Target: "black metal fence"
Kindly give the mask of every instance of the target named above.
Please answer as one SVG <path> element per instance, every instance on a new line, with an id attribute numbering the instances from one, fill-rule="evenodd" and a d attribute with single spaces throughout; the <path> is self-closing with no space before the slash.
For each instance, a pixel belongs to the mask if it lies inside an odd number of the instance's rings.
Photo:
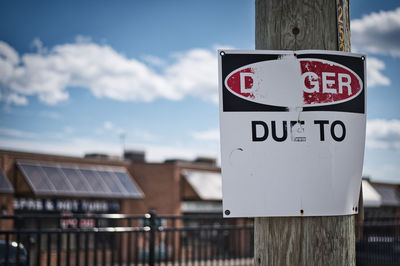
<path id="1" fill-rule="evenodd" d="M 396 216 L 391 216 L 379 215 L 381 216 L 370 217 L 366 217 L 362 225 L 357 225 L 358 235 L 362 236 L 356 242 L 356 261 L 358 266 L 391 266 L 400 265 L 400 217 Z"/>
<path id="2" fill-rule="evenodd" d="M 133 216 L 114 214 L 92 215 L 39 215 L 0 216 L 0 227 L 6 227 L 15 229 L 0 231 L 0 265 L 63 265 L 67 266 L 92 265 L 160 265 L 253 265 L 253 219 L 224 219 L 217 215 L 158 216 L 153 212 L 142 216 Z M 357 225 L 356 229 L 359 237 L 356 242 L 356 259 L 357 265 L 400 265 L 400 218 L 388 216 L 381 216 L 366 219 L 362 225 Z"/>
<path id="3" fill-rule="evenodd" d="M 223 219 L 218 215 L 157 216 L 153 211 L 143 216 L 131 216 L 114 214 L 102 215 L 40 215 L 0 216 L 0 223 L 12 223 L 13 230 L 4 230 L 0 232 L 0 265 L 124 265 L 242 265 L 253 265 L 253 223 L 251 219 Z"/>

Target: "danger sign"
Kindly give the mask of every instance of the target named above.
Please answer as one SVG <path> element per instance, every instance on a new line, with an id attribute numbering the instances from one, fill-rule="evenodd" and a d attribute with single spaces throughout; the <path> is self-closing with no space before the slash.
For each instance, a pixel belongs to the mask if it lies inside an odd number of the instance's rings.
<path id="1" fill-rule="evenodd" d="M 322 51 L 230 51 L 219 51 L 221 156 L 223 183 L 223 209 L 226 217 L 347 215 L 357 213 L 363 161 L 366 117 L 365 112 L 365 56 L 356 54 Z"/>

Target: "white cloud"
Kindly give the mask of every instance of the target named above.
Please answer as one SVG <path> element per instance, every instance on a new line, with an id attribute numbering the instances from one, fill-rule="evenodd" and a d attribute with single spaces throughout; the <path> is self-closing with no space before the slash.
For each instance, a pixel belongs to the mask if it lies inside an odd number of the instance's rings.
<path id="1" fill-rule="evenodd" d="M 377 13 L 374 12 L 364 16 L 361 19 L 351 20 L 351 32 L 352 46 L 359 50 L 380 54 L 388 54 L 394 56 L 400 56 L 400 6 L 397 9 L 389 11 L 381 11 Z"/>
<path id="2" fill-rule="evenodd" d="M 149 64 L 153 66 L 161 67 L 166 65 L 166 62 L 160 58 L 155 56 L 149 55 L 144 55 L 146 56 L 142 56 L 142 59 Z"/>
<path id="3" fill-rule="evenodd" d="M 19 95 L 15 93 L 5 93 L 0 92 L 0 100 L 2 100 L 9 104 L 15 104 L 13 105 L 23 106 L 28 104 L 28 101 L 26 97 L 24 96 Z"/>
<path id="4" fill-rule="evenodd" d="M 38 51 L 34 53 L 29 53 L 19 56 L 17 52 L 5 42 L 0 42 L 0 72 L 4 75 L 0 76 L 1 100 L 16 104 L 27 104 L 27 96 L 37 96 L 40 101 L 50 105 L 54 105 L 69 98 L 68 87 L 82 87 L 87 88 L 98 98 L 108 98 L 120 101 L 151 101 L 157 98 L 165 98 L 171 100 L 178 100 L 190 95 L 217 102 L 217 57 L 214 51 L 203 49 L 195 49 L 175 54 L 171 64 L 162 66 L 159 73 L 147 65 L 135 59 L 126 57 L 107 45 L 101 45 L 91 42 L 90 39 L 78 40 L 74 43 L 58 45 L 49 50 L 45 49 L 39 39 L 35 39 L 34 44 Z M 155 56 L 151 59 L 155 62 Z"/>
<path id="5" fill-rule="evenodd" d="M 199 140 L 214 141 L 219 141 L 220 137 L 220 134 L 219 129 L 212 129 L 208 130 L 196 132 L 193 132 L 192 135 L 195 139 Z"/>
<path id="6" fill-rule="evenodd" d="M 73 133 L 74 133 L 75 129 L 73 127 L 69 126 L 65 126 L 64 129 L 64 133 L 69 135 Z"/>
<path id="7" fill-rule="evenodd" d="M 43 42 L 38 38 L 35 38 L 32 43 L 32 46 L 36 49 L 39 54 L 42 54 L 47 53 L 47 48 L 43 46 Z"/>
<path id="8" fill-rule="evenodd" d="M 13 81 L 12 77 L 15 75 L 16 69 L 20 61 L 18 53 L 10 46 L 6 43 L 0 40 L 0 74 L 1 72 L 0 79 L 0 100 L 5 102 L 10 103 L 17 105 L 27 105 L 27 99 L 23 96 L 12 90 L 11 86 L 9 86 Z"/>
<path id="9" fill-rule="evenodd" d="M 114 129 L 114 127 L 113 123 L 109 121 L 105 121 L 103 125 L 103 126 L 105 130 L 110 130 Z"/>
<path id="10" fill-rule="evenodd" d="M 109 142 L 102 140 L 98 140 L 91 138 L 64 138 L 57 141 L 45 140 L 47 141 L 36 141 L 26 139 L 22 140 L 18 140 L 0 137 L 0 148 L 2 149 L 17 150 L 27 152 L 36 152 L 54 154 L 77 156 L 82 156 L 87 153 L 104 153 L 114 155 L 122 155 L 122 146 L 117 142 Z M 201 154 L 202 156 L 215 157 L 219 156 L 217 150 L 210 150 L 205 148 L 185 147 L 171 144 L 169 145 L 148 145 L 129 143 L 129 149 L 145 150 L 146 154 L 146 159 L 151 162 L 163 162 L 165 159 L 176 158 L 192 160 Z"/>
<path id="11" fill-rule="evenodd" d="M 159 98 L 174 100 L 180 100 L 187 96 L 192 96 L 218 103 L 217 54 L 215 50 L 199 49 L 194 49 L 173 54 L 169 64 L 160 58 L 148 55 L 141 58 L 150 65 L 133 58 L 129 58 L 119 53 L 109 46 L 94 43 L 88 38 L 78 37 L 76 42 L 58 45 L 50 49 L 45 48 L 39 38 L 34 40 L 33 45 L 37 48 L 37 52 L 20 55 L 7 43 L 0 41 L 0 100 L 9 104 L 22 105 L 28 105 L 28 96 L 37 96 L 41 102 L 51 105 L 55 105 L 69 98 L 68 87 L 81 87 L 89 89 L 95 97 L 106 98 L 121 101 L 142 101 L 149 102 Z M 368 60 L 368 86 L 390 85 L 390 79 L 381 73 L 385 68 L 384 62 L 371 56 Z"/>
<path id="12" fill-rule="evenodd" d="M 400 120 L 393 120 L 375 119 L 373 120 L 368 120 L 367 124 L 366 135 L 366 148 L 385 149 L 391 149 L 400 150 Z"/>
<path id="13" fill-rule="evenodd" d="M 218 100 L 218 75 L 218 68 L 216 52 L 210 52 L 209 50 L 199 49 L 194 49 L 183 53 L 177 53 L 173 56 L 177 59 L 177 62 L 166 68 L 165 72 L 168 83 L 175 89 L 175 97 L 179 99 L 186 95 L 191 95 L 206 99 L 210 99 L 217 104 Z"/>
<path id="14" fill-rule="evenodd" d="M 125 135 L 125 130 L 117 126 L 113 123 L 110 121 L 104 121 L 103 125 L 99 128 L 95 129 L 95 134 L 100 135 L 108 134 L 110 133 L 115 134 L 121 137 L 123 135 Z"/>
<path id="15" fill-rule="evenodd" d="M 151 142 L 158 141 L 162 138 L 161 137 L 146 130 L 136 128 L 128 132 L 127 137 L 129 139 L 131 139 L 135 141 L 140 141 Z"/>
<path id="16" fill-rule="evenodd" d="M 395 164 L 382 164 L 382 165 L 371 167 L 366 167 L 365 166 L 363 175 L 371 177 L 371 179 L 375 181 L 384 182 L 395 183 L 400 184 L 400 175 L 399 177 L 400 170 L 400 166 Z"/>
<path id="17" fill-rule="evenodd" d="M 146 146 L 144 150 L 146 151 L 146 158 L 150 161 L 157 162 L 161 162 L 166 160 L 167 159 L 181 159 L 192 160 L 196 158 L 198 156 L 199 152 L 198 150 L 183 147 L 167 146 L 168 145 L 162 146 L 158 146 L 154 145 L 152 146 Z M 209 152 L 209 151 L 207 152 L 211 157 L 215 157 L 215 154 Z"/>
<path id="18" fill-rule="evenodd" d="M 154 134 L 146 130 L 145 130 L 138 128 L 127 130 L 124 129 L 115 125 L 115 124 L 110 121 L 105 121 L 102 126 L 101 128 L 97 128 L 94 132 L 98 135 L 113 134 L 115 135 L 113 136 L 117 136 L 121 139 L 120 140 L 125 142 L 125 139 L 134 141 L 138 142 L 139 141 L 152 142 L 157 141 L 161 139 L 161 137 Z"/>
<path id="19" fill-rule="evenodd" d="M 4 61 L 5 62 L 10 64 L 8 65 L 1 64 L 3 65 L 0 66 L 8 67 L 9 65 L 13 66 L 17 65 L 19 62 L 19 56 L 17 52 L 13 48 L 3 41 L 0 41 L 0 60 Z M 11 70 L 13 69 L 9 69 L 7 70 Z"/>
<path id="20" fill-rule="evenodd" d="M 38 140 L 32 141 L 27 139 L 17 140 L 6 138 L 0 138 L 0 146 L 2 149 L 17 150 L 27 152 L 34 152 L 65 155 L 79 156 L 83 156 L 85 153 L 96 152 L 115 154 L 121 154 L 121 149 L 120 145 L 112 143 L 108 143 L 103 141 L 97 141 L 91 138 L 73 138 L 65 139 L 67 138 L 60 139 L 56 141 L 52 140 L 48 140 L 42 141 Z"/>
<path id="21" fill-rule="evenodd" d="M 368 59 L 367 57 L 367 86 L 370 87 L 378 86 L 380 85 L 387 86 L 391 84 L 391 82 L 389 78 L 382 74 L 382 72 L 385 68 L 386 67 L 384 62 L 378 59 L 373 57 L 369 57 Z"/>
<path id="22" fill-rule="evenodd" d="M 37 134 L 30 132 L 23 131 L 15 129 L 9 128 L 0 127 L 0 135 L 8 136 L 12 137 L 25 138 L 34 138 L 38 136 Z"/>
<path id="23" fill-rule="evenodd" d="M 68 82 L 68 75 L 59 71 L 54 65 L 54 58 L 48 55 L 34 54 L 28 54 L 24 55 L 20 58 L 16 51 L 5 42 L 0 42 L 0 71 L 3 75 L 0 75 L 0 87 L 2 88 L 1 99 L 7 102 L 11 102 L 15 104 L 27 104 L 27 100 L 26 96 L 33 95 L 37 95 L 41 101 L 51 104 L 67 99 L 68 95 L 65 90 L 65 87 Z"/>

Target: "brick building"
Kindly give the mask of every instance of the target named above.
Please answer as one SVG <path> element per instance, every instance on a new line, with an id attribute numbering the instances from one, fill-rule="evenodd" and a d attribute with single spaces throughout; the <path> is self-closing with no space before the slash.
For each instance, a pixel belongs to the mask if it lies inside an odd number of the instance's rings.
<path id="1" fill-rule="evenodd" d="M 200 213 L 222 213 L 221 177 L 220 168 L 216 166 L 215 160 L 204 158 L 193 161 L 171 160 L 164 163 L 147 163 L 144 159 L 144 154 L 126 153 L 125 159 L 111 158 L 101 155 L 92 154 L 84 158 L 0 150 L 0 209 L 3 214 L 64 213 L 105 213 L 144 214 L 153 209 L 160 215 L 178 215 Z M 4 224 L 1 226 L 10 227 Z"/>

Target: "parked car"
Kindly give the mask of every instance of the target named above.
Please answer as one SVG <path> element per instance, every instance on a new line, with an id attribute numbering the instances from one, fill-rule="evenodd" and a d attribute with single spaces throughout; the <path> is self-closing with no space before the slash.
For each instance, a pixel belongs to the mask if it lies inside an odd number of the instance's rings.
<path id="1" fill-rule="evenodd" d="M 27 252 L 23 245 L 20 242 L 19 246 L 18 243 L 13 241 L 9 241 L 7 244 L 5 240 L 0 240 L 0 266 L 6 265 L 6 253 L 7 247 L 8 245 L 8 263 L 7 265 L 12 266 L 16 266 L 18 261 L 19 263 L 18 265 L 28 265 L 27 258 Z M 19 261 L 17 259 L 17 254 L 18 252 Z"/>

